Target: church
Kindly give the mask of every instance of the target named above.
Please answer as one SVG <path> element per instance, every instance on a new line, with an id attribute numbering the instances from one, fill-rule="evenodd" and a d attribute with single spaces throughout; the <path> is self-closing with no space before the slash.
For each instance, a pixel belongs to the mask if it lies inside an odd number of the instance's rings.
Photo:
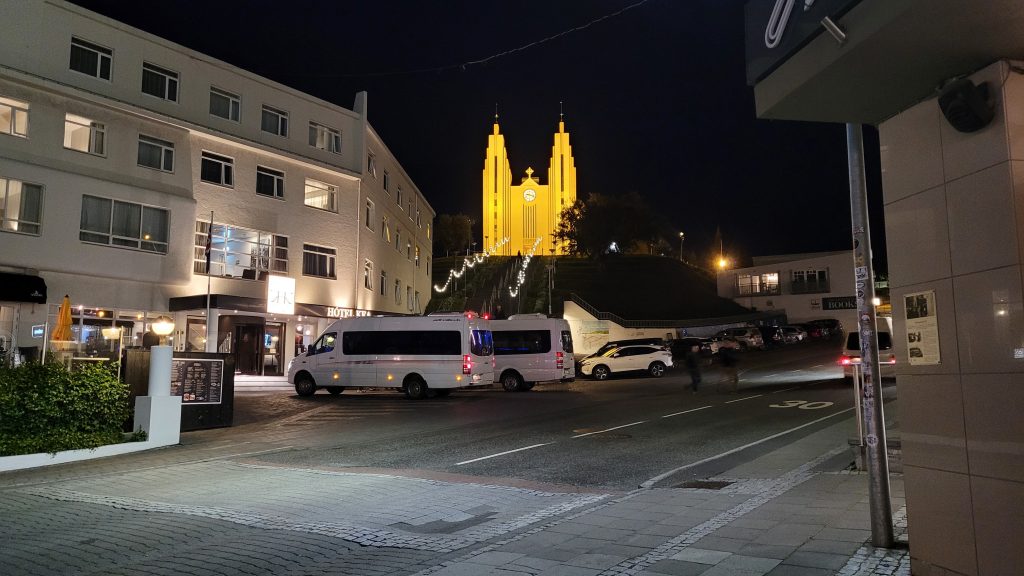
<path id="1" fill-rule="evenodd" d="M 565 255 L 564 242 L 555 241 L 554 233 L 557 229 L 562 210 L 576 202 L 576 172 L 568 133 L 565 132 L 564 117 L 560 116 L 558 131 L 555 136 L 545 184 L 531 167 L 527 168 L 520 184 L 513 184 L 504 136 L 501 132 L 496 114 L 492 132 L 489 136 L 483 171 L 483 201 L 482 220 L 483 248 L 488 249 L 507 237 L 508 241 L 493 252 L 498 255 L 528 254 L 540 237 L 535 255 Z"/>

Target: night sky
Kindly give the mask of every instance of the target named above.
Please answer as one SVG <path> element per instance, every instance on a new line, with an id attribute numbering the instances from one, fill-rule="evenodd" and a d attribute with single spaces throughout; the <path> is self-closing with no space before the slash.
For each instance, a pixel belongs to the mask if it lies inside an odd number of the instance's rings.
<path id="1" fill-rule="evenodd" d="M 182 0 L 140 3 L 128 0 L 74 0 L 79 5 L 349 109 L 357 91 L 368 90 L 369 120 L 438 213 L 465 213 L 479 221 L 483 158 L 497 103 L 515 182 L 530 165 L 544 177 L 562 104 L 576 162 L 579 198 L 591 192 L 613 195 L 637 191 L 654 206 L 674 239 L 686 232 L 686 249 L 706 255 L 720 226 L 725 251 L 741 261 L 755 255 L 846 249 L 851 245 L 845 130 L 842 125 L 756 120 L 752 89 L 745 84 L 743 3 L 738 0 L 678 0 L 354 1 Z M 876 133 L 865 129 L 876 265 L 884 258 Z"/>

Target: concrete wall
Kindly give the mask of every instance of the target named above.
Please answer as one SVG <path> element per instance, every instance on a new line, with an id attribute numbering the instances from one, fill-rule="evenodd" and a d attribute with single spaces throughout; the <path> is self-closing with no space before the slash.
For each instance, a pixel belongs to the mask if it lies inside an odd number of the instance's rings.
<path id="1" fill-rule="evenodd" d="M 1024 438 L 1024 421 L 1019 412 L 1024 403 L 1024 310 L 1022 303 L 1022 259 L 1024 255 L 1024 76 L 1009 69 L 1006 63 L 996 63 L 971 76 L 975 82 L 987 82 L 995 102 L 996 118 L 989 126 L 975 133 L 958 133 L 946 122 L 934 98 L 923 101 L 880 125 L 886 228 L 897 363 L 897 382 L 913 574 L 921 576 L 941 574 L 997 575 L 1024 574 Z M 941 358 L 941 364 L 910 366 L 908 360 L 904 294 L 935 290 Z"/>

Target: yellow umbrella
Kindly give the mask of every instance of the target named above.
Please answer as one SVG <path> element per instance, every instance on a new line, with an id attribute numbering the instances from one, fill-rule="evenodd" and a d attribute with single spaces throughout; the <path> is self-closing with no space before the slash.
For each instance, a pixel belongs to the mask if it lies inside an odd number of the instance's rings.
<path id="1" fill-rule="evenodd" d="M 63 341 L 65 342 L 73 340 L 72 325 L 72 315 L 71 304 L 69 296 L 65 295 L 58 311 L 56 323 L 51 338 L 52 341 Z"/>

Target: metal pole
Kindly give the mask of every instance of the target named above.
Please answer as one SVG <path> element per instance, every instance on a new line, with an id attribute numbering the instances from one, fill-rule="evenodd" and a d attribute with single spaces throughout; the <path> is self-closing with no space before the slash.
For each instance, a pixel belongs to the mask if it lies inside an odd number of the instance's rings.
<path id="1" fill-rule="evenodd" d="M 894 541 L 887 456 L 887 448 L 879 373 L 877 340 L 875 326 L 876 317 L 873 302 L 874 294 L 866 184 L 864 163 L 862 129 L 859 124 L 846 124 L 853 236 L 857 310 L 861 352 L 861 366 L 864 382 L 861 392 L 863 419 L 865 428 L 866 458 L 869 477 L 869 496 L 872 536 L 872 543 L 878 547 L 891 547 Z"/>

